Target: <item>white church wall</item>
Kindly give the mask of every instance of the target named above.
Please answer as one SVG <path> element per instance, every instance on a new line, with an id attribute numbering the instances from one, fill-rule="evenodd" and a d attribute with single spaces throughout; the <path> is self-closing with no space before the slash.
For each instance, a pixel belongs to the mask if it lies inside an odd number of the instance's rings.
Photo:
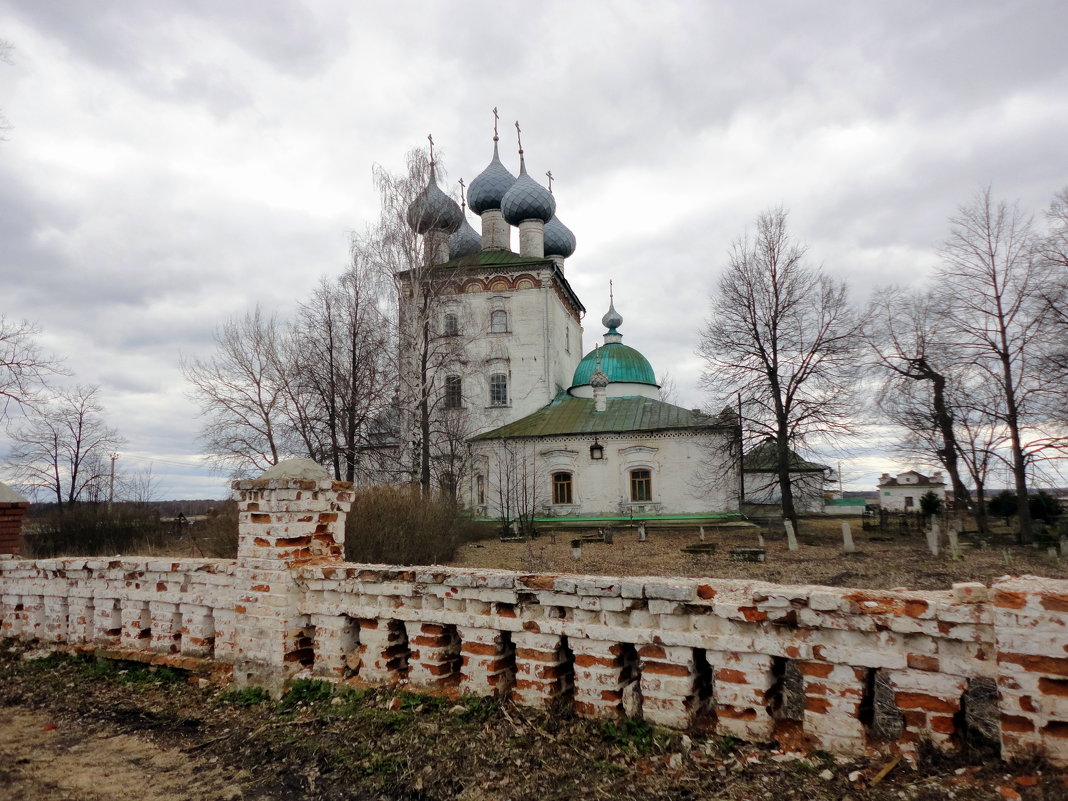
<path id="1" fill-rule="evenodd" d="M 686 432 L 639 436 L 594 434 L 539 438 L 535 440 L 487 441 L 472 443 L 473 469 L 470 493 L 471 505 L 491 518 L 500 518 L 505 506 L 515 507 L 515 503 L 501 503 L 501 482 L 517 472 L 514 449 L 506 443 L 527 442 L 534 459 L 534 468 L 526 467 L 525 477 L 534 485 L 524 496 L 536 499 L 539 515 L 566 517 L 679 514 L 693 514 L 736 511 L 736 470 L 712 467 L 713 454 L 726 452 L 730 436 L 713 432 Z M 571 503 L 553 503 L 553 473 L 566 473 L 571 475 Z M 635 470 L 648 470 L 651 490 L 648 500 L 632 498 L 632 475 Z M 593 459 L 590 448 L 596 443 L 603 447 L 603 459 Z M 483 491 L 480 496 L 478 487 L 481 479 Z"/>
<path id="2" fill-rule="evenodd" d="M 800 512 L 813 513 L 820 513 L 824 511 L 824 482 L 822 473 L 796 473 L 791 476 L 794 497 L 795 509 Z M 781 495 L 777 475 L 770 473 L 747 473 L 745 475 L 745 502 L 754 504 L 781 505 Z"/>

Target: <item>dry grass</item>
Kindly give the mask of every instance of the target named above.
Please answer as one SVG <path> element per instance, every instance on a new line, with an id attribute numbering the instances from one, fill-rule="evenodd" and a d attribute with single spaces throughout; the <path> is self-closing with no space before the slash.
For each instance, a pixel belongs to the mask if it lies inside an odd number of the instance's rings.
<path id="1" fill-rule="evenodd" d="M 639 542 L 635 529 L 616 529 L 613 544 L 583 542 L 581 560 L 573 559 L 569 542 L 579 535 L 573 532 L 546 533 L 535 540 L 520 543 L 492 541 L 467 544 L 459 549 L 452 565 L 532 572 L 709 577 L 870 588 L 948 589 L 954 582 L 977 581 L 988 583 L 999 576 L 1031 574 L 1068 580 L 1068 559 L 1050 557 L 1044 548 L 1022 547 L 1007 542 L 981 549 L 966 549 L 956 561 L 945 550 L 938 558 L 931 555 L 922 534 L 884 534 L 861 531 L 860 518 L 850 519 L 857 553 L 842 553 L 841 519 L 814 519 L 802 521 L 798 551 L 790 552 L 782 534 L 766 534 L 767 561 L 763 563 L 733 562 L 728 554 L 733 546 L 757 546 L 756 531 L 707 532 L 706 541 L 718 543 L 717 552 L 707 555 L 684 554 L 680 549 L 698 542 L 697 530 L 650 530 L 647 542 Z"/>

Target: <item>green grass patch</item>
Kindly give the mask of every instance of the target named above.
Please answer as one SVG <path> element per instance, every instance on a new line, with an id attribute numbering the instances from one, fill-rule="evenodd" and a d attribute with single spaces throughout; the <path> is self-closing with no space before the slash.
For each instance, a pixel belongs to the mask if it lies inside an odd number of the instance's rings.
<path id="1" fill-rule="evenodd" d="M 601 733 L 606 742 L 644 754 L 649 752 L 653 749 L 655 742 L 654 732 L 652 728 L 647 722 L 630 718 L 624 718 L 618 721 L 612 720 L 604 721 L 601 725 Z"/>
<path id="2" fill-rule="evenodd" d="M 271 698 L 269 694 L 265 689 L 258 687 L 249 687 L 241 689 L 234 689 L 221 693 L 218 697 L 219 702 L 225 704 L 229 704 L 242 707 L 250 707 L 269 702 Z"/>
<path id="3" fill-rule="evenodd" d="M 300 679 L 292 683 L 278 705 L 278 711 L 290 711 L 299 705 L 312 706 L 328 702 L 333 696 L 333 687 L 330 683 L 319 680 Z"/>

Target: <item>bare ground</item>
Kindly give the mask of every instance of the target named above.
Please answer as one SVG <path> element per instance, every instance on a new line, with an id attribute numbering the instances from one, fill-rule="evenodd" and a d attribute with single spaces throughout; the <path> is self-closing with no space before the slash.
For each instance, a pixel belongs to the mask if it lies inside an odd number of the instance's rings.
<path id="1" fill-rule="evenodd" d="M 548 531 L 529 542 L 480 541 L 459 548 L 452 563 L 459 566 L 506 569 L 528 572 L 709 577 L 870 588 L 949 589 L 954 582 L 979 581 L 988 584 L 999 576 L 1031 574 L 1068 580 L 1068 559 L 1050 556 L 1045 548 L 1017 546 L 1008 534 L 985 547 L 967 547 L 957 559 L 945 550 L 937 557 L 932 555 L 922 534 L 863 532 L 858 518 L 850 522 L 857 553 L 847 554 L 842 551 L 841 521 L 833 519 L 802 520 L 798 551 L 789 551 L 783 534 L 765 532 L 766 562 L 758 563 L 731 561 L 730 552 L 734 546 L 757 546 L 756 531 L 706 531 L 706 543 L 715 543 L 718 549 L 712 554 L 686 554 L 680 549 L 700 542 L 697 529 L 650 529 L 646 542 L 640 542 L 635 528 L 616 529 L 611 543 L 583 542 L 581 559 L 573 559 L 570 542 L 580 534 Z"/>
<path id="2" fill-rule="evenodd" d="M 1035 760 L 1005 766 L 986 751 L 967 749 L 948 757 L 929 751 L 915 764 L 890 758 L 838 759 L 819 753 L 803 758 L 694 731 L 684 734 L 653 729 L 640 722 L 594 722 L 467 697 L 448 699 L 394 688 L 335 688 L 316 682 L 299 683 L 282 702 L 249 693 L 227 692 L 177 671 L 33 652 L 11 642 L 0 646 L 0 797 L 30 801 L 69 801 L 207 799 L 245 800 L 348 799 L 502 801 L 573 799 L 706 799 L 724 801 L 799 799 L 846 801 L 989 801 L 1019 793 L 1024 800 L 1068 801 L 1065 773 Z"/>

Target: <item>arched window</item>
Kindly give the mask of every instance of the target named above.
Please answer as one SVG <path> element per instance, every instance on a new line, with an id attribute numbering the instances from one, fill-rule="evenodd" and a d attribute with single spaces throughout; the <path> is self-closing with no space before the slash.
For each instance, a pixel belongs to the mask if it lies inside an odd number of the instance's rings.
<path id="1" fill-rule="evenodd" d="M 445 313 L 443 320 L 443 332 L 445 336 L 458 336 L 460 332 L 459 329 L 459 323 L 457 315 L 453 313 Z"/>
<path id="2" fill-rule="evenodd" d="M 462 408 L 462 382 L 460 377 L 455 375 L 450 375 L 445 377 L 444 388 L 444 400 L 445 408 L 450 409 L 457 409 Z"/>
<path id="3" fill-rule="evenodd" d="M 573 493 L 572 474 L 567 472 L 557 472 L 552 474 L 552 490 L 553 504 L 573 504 Z"/>
<path id="4" fill-rule="evenodd" d="M 647 469 L 635 469 L 630 471 L 630 496 L 632 502 L 648 502 L 652 500 L 651 481 L 651 471 Z"/>
<path id="5" fill-rule="evenodd" d="M 480 506 L 485 505 L 485 477 L 480 474 L 476 476 L 476 504 Z"/>
<path id="6" fill-rule="evenodd" d="M 489 381 L 490 401 L 490 406 L 506 406 L 508 403 L 508 380 L 506 374 L 492 374 Z"/>
<path id="7" fill-rule="evenodd" d="M 502 310 L 495 310 L 491 313 L 490 324 L 490 333 L 504 333 L 508 332 L 508 315 L 506 311 Z"/>

